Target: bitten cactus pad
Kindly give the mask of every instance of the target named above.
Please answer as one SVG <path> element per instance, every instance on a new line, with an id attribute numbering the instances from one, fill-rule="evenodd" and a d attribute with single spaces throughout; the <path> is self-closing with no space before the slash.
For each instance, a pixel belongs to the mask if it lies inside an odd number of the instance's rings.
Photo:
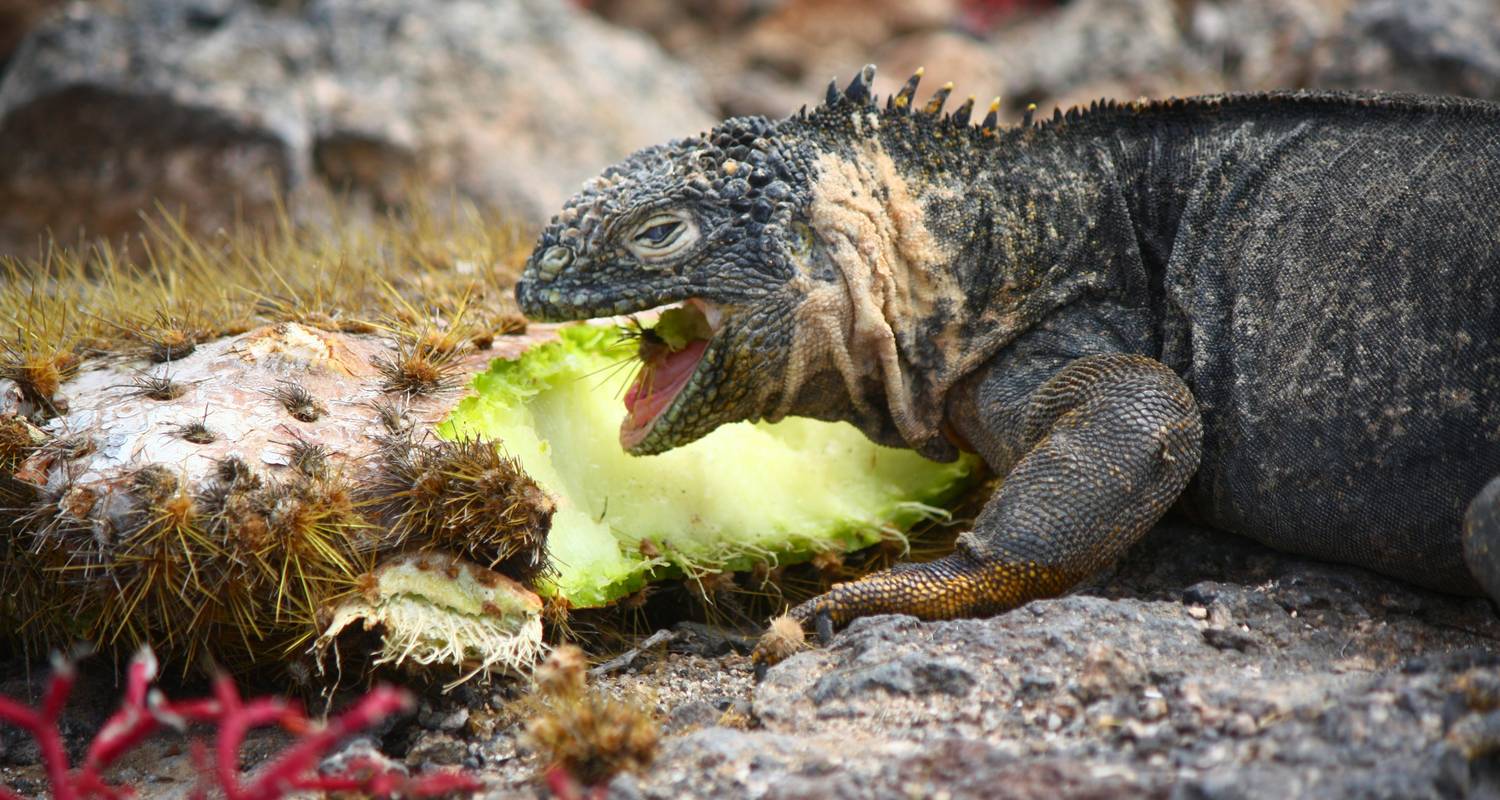
<path id="1" fill-rule="evenodd" d="M 498 360 L 474 381 L 474 390 L 439 429 L 447 437 L 479 437 L 498 441 L 558 502 L 548 545 L 553 567 L 550 589 L 578 608 L 607 604 L 641 588 L 648 580 L 806 560 L 824 550 L 850 551 L 874 544 L 891 531 L 901 532 L 966 486 L 975 470 L 971 460 L 940 465 L 907 451 L 876 446 L 850 426 L 794 418 L 775 424 L 737 424 L 724 427 L 697 442 L 657 456 L 637 457 L 623 453 L 616 435 L 625 412 L 620 399 L 626 383 L 632 344 L 615 329 L 596 326 L 563 328 L 559 341 L 533 348 L 517 360 Z"/>

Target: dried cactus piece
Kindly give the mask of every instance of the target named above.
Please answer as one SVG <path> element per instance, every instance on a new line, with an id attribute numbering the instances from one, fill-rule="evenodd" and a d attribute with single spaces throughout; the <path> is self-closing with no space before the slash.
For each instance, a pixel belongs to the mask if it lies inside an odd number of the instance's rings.
<path id="1" fill-rule="evenodd" d="M 411 553 L 393 558 L 361 578 L 361 591 L 334 606 L 314 646 L 319 655 L 326 654 L 341 634 L 357 623 L 366 629 L 380 628 L 382 645 L 375 662 L 415 668 L 437 664 L 462 668 L 463 672 L 449 687 L 477 675 L 522 671 L 530 667 L 543 650 L 540 597 L 510 578 L 451 555 L 439 553 Z"/>

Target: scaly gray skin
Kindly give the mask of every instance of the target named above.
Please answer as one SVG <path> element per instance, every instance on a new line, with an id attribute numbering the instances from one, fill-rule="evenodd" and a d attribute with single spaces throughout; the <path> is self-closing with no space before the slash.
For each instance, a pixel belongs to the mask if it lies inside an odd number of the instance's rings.
<path id="1" fill-rule="evenodd" d="M 1481 490 L 1500 470 L 1500 107 L 1475 101 L 1372 94 L 1282 93 L 1101 106 L 1007 129 L 968 125 L 970 105 L 944 117 L 947 86 L 921 111 L 911 105 L 917 76 L 880 111 L 869 92 L 870 66 L 843 92 L 787 120 L 731 119 L 704 136 L 637 153 L 589 185 L 544 232 L 517 291 L 526 314 L 553 321 L 631 312 L 694 296 L 720 305 L 725 319 L 687 388 L 633 451 L 652 454 L 690 441 L 729 421 L 800 415 L 852 421 L 874 439 L 943 459 L 974 449 L 1006 480 L 951 556 L 842 583 L 790 613 L 824 631 L 865 613 L 900 612 L 931 618 L 993 613 L 1067 589 L 1114 560 L 1175 503 L 1198 520 L 1290 551 L 1366 567 L 1450 592 L 1500 594 L 1500 479 Z M 672 238 L 664 254 L 651 239 Z"/>

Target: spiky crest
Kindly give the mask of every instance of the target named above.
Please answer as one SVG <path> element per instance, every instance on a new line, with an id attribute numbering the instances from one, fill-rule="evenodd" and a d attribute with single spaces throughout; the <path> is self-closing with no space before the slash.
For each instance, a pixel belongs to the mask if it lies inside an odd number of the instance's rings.
<path id="1" fill-rule="evenodd" d="M 1396 110 L 1428 111 L 1442 109 L 1460 109 L 1491 118 L 1497 113 L 1492 105 L 1460 98 L 1432 97 L 1395 93 L 1379 94 L 1305 90 L 1205 96 L 1156 100 L 1143 98 L 1134 101 L 1094 100 L 1087 106 L 1055 107 L 1050 117 L 1038 116 L 1036 103 L 1027 104 L 1019 124 L 1002 128 L 999 118 L 999 98 L 994 99 L 978 127 L 971 124 L 975 101 L 972 96 L 945 117 L 942 110 L 954 87 L 952 81 L 942 86 L 916 111 L 915 91 L 925 71 L 919 67 L 895 95 L 887 97 L 882 117 L 923 119 L 952 128 L 968 128 L 975 140 L 999 140 L 1007 130 L 1021 134 L 1082 125 L 1109 125 L 1140 117 L 1179 114 L 1223 113 L 1238 110 L 1262 110 L 1273 107 L 1357 107 Z M 871 63 L 860 70 L 845 90 L 839 91 L 837 79 L 830 81 L 824 103 L 811 111 L 804 108 L 798 119 L 834 111 L 846 112 L 852 108 L 876 109 L 876 97 L 871 93 L 876 67 Z"/>
<path id="2" fill-rule="evenodd" d="M 874 99 L 871 89 L 876 70 L 874 64 L 868 64 L 857 73 L 845 91 L 844 96 L 853 102 L 874 105 Z"/>
<path id="3" fill-rule="evenodd" d="M 968 126 L 975 101 L 974 95 L 970 95 L 952 114 L 949 118 L 953 125 L 962 126 Z"/>
<path id="4" fill-rule="evenodd" d="M 906 82 L 898 93 L 888 100 L 886 109 L 907 113 L 909 109 L 915 92 L 924 71 L 923 67 L 918 67 L 912 76 Z"/>
<path id="5" fill-rule="evenodd" d="M 998 128 L 998 117 L 1000 105 L 1000 97 L 995 97 L 987 109 L 987 113 L 981 125 L 981 129 L 982 135 L 989 137 L 994 136 Z"/>
<path id="6" fill-rule="evenodd" d="M 947 99 L 954 88 L 953 82 L 949 81 L 934 94 L 921 113 L 934 118 L 940 114 Z"/>

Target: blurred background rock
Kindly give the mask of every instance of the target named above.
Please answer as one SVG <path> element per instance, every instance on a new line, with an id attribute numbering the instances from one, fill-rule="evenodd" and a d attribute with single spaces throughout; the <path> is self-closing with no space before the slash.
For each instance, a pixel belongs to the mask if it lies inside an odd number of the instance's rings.
<path id="1" fill-rule="evenodd" d="M 1361 87 L 1500 98 L 1500 0 L 854 0 L 0 0 L 0 254 L 32 253 L 49 234 L 71 242 L 80 236 L 127 237 L 154 208 L 182 214 L 195 231 L 273 217 L 282 198 L 295 216 L 315 220 L 333 213 L 381 213 L 414 202 L 469 201 L 527 225 L 539 224 L 585 178 L 632 149 L 698 131 L 731 114 L 783 115 L 819 98 L 826 82 L 872 61 L 881 67 L 877 91 L 888 93 L 915 67 L 925 64 L 930 87 L 952 79 L 959 95 L 1002 96 L 1013 119 L 1032 102 L 1045 109 L 1098 99 L 1294 87 Z"/>

